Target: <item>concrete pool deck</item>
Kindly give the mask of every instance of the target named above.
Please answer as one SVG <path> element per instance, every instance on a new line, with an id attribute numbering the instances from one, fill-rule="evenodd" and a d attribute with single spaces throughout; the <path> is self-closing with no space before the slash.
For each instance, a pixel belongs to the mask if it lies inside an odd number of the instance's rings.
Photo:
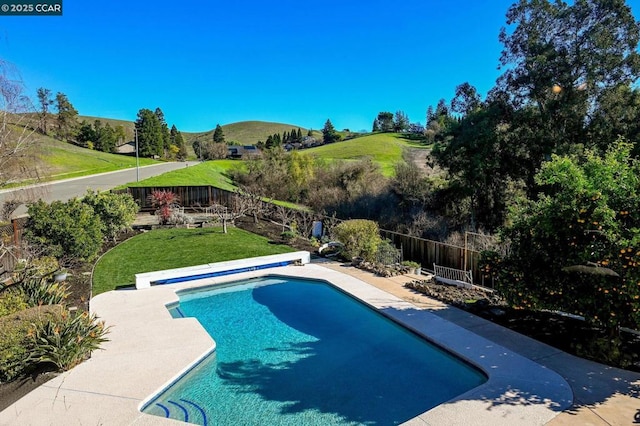
<path id="1" fill-rule="evenodd" d="M 112 326 L 108 342 L 87 361 L 39 387 L 0 413 L 0 425 L 32 425 L 111 424 L 118 425 L 185 424 L 138 412 L 142 403 L 169 383 L 216 344 L 194 318 L 173 319 L 164 305 L 177 301 L 175 290 L 272 274 L 324 279 L 376 307 L 388 315 L 448 347 L 480 367 L 490 376 L 488 382 L 411 420 L 406 424 L 490 424 L 494 425 L 537 424 L 632 424 L 639 404 L 637 399 L 640 375 L 603 366 L 576 358 L 463 312 L 414 293 L 401 286 L 412 277 L 378 278 L 366 272 L 333 263 L 292 266 L 199 281 L 154 287 L 146 290 L 123 290 L 101 294 L 91 300 L 91 309 Z"/>

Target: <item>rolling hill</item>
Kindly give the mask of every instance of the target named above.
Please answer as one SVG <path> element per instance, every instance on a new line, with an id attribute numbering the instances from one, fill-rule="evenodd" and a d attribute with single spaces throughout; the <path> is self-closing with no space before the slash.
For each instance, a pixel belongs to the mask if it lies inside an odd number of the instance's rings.
<path id="1" fill-rule="evenodd" d="M 289 132 L 300 128 L 304 136 L 306 136 L 308 129 L 296 125 L 280 123 L 257 121 L 244 121 L 221 126 L 227 142 L 235 142 L 240 145 L 251 145 L 256 144 L 259 140 L 265 141 L 268 136 L 277 133 Z M 199 140 L 212 140 L 214 129 L 204 132 L 192 133 L 182 132 L 187 145 L 191 146 L 194 141 Z M 315 137 L 321 137 L 321 132 L 315 131 L 314 133 Z"/>
<path id="2" fill-rule="evenodd" d="M 405 148 L 419 149 L 417 145 L 406 139 L 401 134 L 387 133 L 377 133 L 345 141 L 319 146 L 302 151 L 302 152 L 320 159 L 331 160 L 355 160 L 359 159 L 370 158 L 381 166 L 382 171 L 386 176 L 390 176 L 394 174 L 394 168 L 395 164 L 403 159 L 402 155 Z"/>

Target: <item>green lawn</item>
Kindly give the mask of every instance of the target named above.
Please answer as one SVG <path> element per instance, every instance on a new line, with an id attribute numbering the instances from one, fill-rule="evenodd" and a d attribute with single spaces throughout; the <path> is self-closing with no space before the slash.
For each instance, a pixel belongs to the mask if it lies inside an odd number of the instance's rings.
<path id="1" fill-rule="evenodd" d="M 94 270 L 92 292 L 94 296 L 121 286 L 134 285 L 136 273 L 147 272 L 231 260 L 290 252 L 295 251 L 290 246 L 271 244 L 267 238 L 236 228 L 229 228 L 228 234 L 223 234 L 220 228 L 181 229 L 159 229 L 138 235 L 120 244 L 103 256 L 97 263 Z"/>
<path id="2" fill-rule="evenodd" d="M 228 171 L 234 168 L 241 168 L 245 167 L 244 163 L 240 161 L 230 160 L 216 160 L 212 161 L 207 161 L 194 166 L 187 167 L 169 172 L 137 182 L 133 182 L 125 185 L 135 187 L 160 186 L 179 186 L 202 185 L 209 185 L 231 191 L 235 190 L 236 188 L 227 175 Z"/>

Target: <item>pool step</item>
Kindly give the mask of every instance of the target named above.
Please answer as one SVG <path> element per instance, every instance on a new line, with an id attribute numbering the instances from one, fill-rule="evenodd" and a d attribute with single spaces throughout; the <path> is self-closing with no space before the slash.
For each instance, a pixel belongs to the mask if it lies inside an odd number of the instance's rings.
<path id="1" fill-rule="evenodd" d="M 162 410 L 166 418 L 170 418 L 203 425 L 204 426 L 208 426 L 207 417 L 204 409 L 197 404 L 191 401 L 183 399 L 179 399 L 178 401 L 168 400 L 166 404 L 156 403 L 155 405 Z"/>

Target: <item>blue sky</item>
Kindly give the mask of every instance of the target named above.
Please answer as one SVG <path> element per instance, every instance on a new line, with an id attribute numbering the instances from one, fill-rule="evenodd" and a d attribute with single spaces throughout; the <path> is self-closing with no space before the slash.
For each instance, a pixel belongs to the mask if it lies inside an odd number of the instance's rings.
<path id="1" fill-rule="evenodd" d="M 442 98 L 450 101 L 457 85 L 467 81 L 485 95 L 501 72 L 497 69 L 501 47 L 497 38 L 511 0 L 461 0 L 337 1 L 309 2 L 297 0 L 252 1 L 242 0 L 211 2 L 193 0 L 175 1 L 122 0 L 98 1 L 63 0 L 63 17 L 0 17 L 0 58 L 15 64 L 34 102 L 37 87 L 65 93 L 81 115 L 134 120 L 139 109 L 161 107 L 169 124 L 175 124 L 180 130 L 189 132 L 210 130 L 216 125 L 248 120 L 276 121 L 320 130 L 328 117 L 337 129 L 369 130 L 377 112 L 403 110 L 413 122 L 424 122 L 427 107 Z M 637 17 L 640 0 L 628 1 Z"/>

